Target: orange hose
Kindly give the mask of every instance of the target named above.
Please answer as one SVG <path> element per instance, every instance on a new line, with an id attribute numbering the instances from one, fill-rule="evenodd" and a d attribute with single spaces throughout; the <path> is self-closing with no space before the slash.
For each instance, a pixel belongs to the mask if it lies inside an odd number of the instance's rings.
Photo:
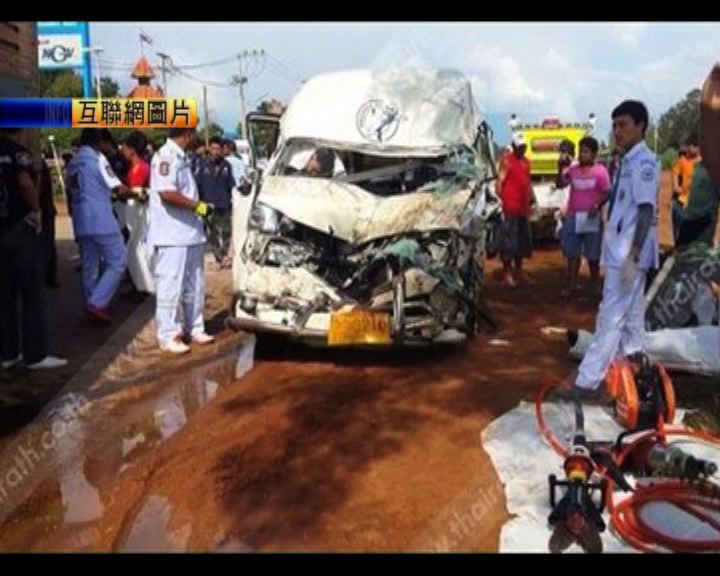
<path id="1" fill-rule="evenodd" d="M 602 467 L 596 466 L 597 471 L 607 479 L 606 498 L 613 528 L 621 538 L 638 550 L 648 552 L 658 552 L 660 547 L 675 552 L 689 552 L 720 551 L 720 523 L 697 507 L 720 513 L 720 487 L 708 481 L 692 484 L 677 480 L 637 487 L 632 495 L 618 504 L 613 501 L 613 481 Z M 663 501 L 675 506 L 709 525 L 718 532 L 718 538 L 711 540 L 694 540 L 671 537 L 654 529 L 641 519 L 640 510 L 644 505 Z M 710 433 L 679 426 L 667 426 L 660 418 L 657 429 L 640 433 L 613 458 L 620 468 L 625 460 L 642 442 L 654 440 L 665 444 L 667 436 L 676 436 L 699 439 L 720 447 L 720 438 Z M 542 403 L 548 392 L 558 384 L 548 381 L 539 388 L 535 401 L 536 419 L 539 431 L 555 452 L 565 458 L 570 450 L 548 428 L 542 412 Z"/>
<path id="2" fill-rule="evenodd" d="M 633 495 L 618 504 L 614 503 L 612 479 L 608 479 L 606 498 L 614 529 L 624 540 L 637 549 L 646 552 L 658 552 L 658 546 L 674 552 L 689 552 L 720 551 L 720 523 L 700 510 L 696 506 L 715 512 L 720 512 L 720 489 L 715 484 L 706 481 L 698 484 L 685 482 L 677 480 L 638 487 Z M 641 519 L 640 510 L 646 504 L 660 502 L 668 503 L 679 508 L 715 529 L 718 533 L 718 538 L 711 540 L 695 540 L 672 537 L 654 529 Z M 720 438 L 706 432 L 685 428 L 664 426 L 660 431 L 650 430 L 641 434 L 631 442 L 627 444 L 616 458 L 617 465 L 621 467 L 625 460 L 641 443 L 654 438 L 663 441 L 668 436 L 674 436 L 699 439 L 720 446 Z M 710 494 L 703 494 L 706 489 Z"/>
<path id="3" fill-rule="evenodd" d="M 542 404 L 546 395 L 552 388 L 557 387 L 557 383 L 549 380 L 539 388 L 536 394 L 535 403 L 536 420 L 539 430 L 542 435 L 557 454 L 564 458 L 569 454 L 569 448 L 557 439 L 547 426 L 542 411 Z"/>

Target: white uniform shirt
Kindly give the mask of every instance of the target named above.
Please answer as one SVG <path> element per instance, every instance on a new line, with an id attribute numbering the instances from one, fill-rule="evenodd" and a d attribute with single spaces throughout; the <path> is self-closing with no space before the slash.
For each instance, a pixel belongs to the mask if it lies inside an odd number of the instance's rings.
<path id="1" fill-rule="evenodd" d="M 657 213 L 660 172 L 660 165 L 655 154 L 641 140 L 622 159 L 618 179 L 613 187 L 615 194 L 612 210 L 604 236 L 601 264 L 606 267 L 621 268 L 629 255 L 631 250 L 638 218 L 638 205 L 647 203 L 652 205 L 653 210 Z M 657 225 L 653 222 L 641 250 L 638 266 L 645 270 L 658 266 L 658 240 Z"/>
<path id="2" fill-rule="evenodd" d="M 77 155 L 68 163 L 66 179 L 72 210 L 72 218 L 75 237 L 120 233 L 120 228 L 112 209 L 111 190 L 121 185 L 110 164 L 103 154 L 89 146 L 82 146 Z"/>
<path id="3" fill-rule="evenodd" d="M 163 202 L 159 193 L 166 191 L 175 191 L 192 200 L 198 201 L 198 190 L 191 171 L 190 163 L 181 147 L 169 138 L 152 159 L 149 198 L 150 211 L 149 216 L 148 244 L 152 246 L 190 246 L 205 243 L 202 219 L 190 210 L 169 205 Z"/>

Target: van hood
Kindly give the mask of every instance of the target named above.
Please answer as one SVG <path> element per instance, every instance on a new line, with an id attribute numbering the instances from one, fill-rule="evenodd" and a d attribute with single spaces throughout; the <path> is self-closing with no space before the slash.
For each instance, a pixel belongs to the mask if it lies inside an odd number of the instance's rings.
<path id="1" fill-rule="evenodd" d="M 428 192 L 416 192 L 388 197 L 378 197 L 353 184 L 333 180 L 296 176 L 268 176 L 263 183 L 258 202 L 283 214 L 292 220 L 326 234 L 330 234 L 351 244 L 358 245 L 380 238 L 411 232 L 420 232 L 438 230 L 461 230 L 462 216 L 473 191 L 470 185 L 448 193 Z"/>

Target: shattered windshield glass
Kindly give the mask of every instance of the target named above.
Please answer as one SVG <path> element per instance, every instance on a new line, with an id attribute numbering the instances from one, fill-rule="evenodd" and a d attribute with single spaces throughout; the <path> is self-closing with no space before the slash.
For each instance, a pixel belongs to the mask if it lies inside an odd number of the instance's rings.
<path id="1" fill-rule="evenodd" d="M 377 196 L 391 196 L 414 192 L 447 192 L 459 189 L 470 181 L 485 181 L 489 176 L 487 168 L 477 165 L 474 151 L 467 148 L 458 148 L 445 155 L 422 157 L 386 156 L 351 150 L 318 146 L 305 142 L 294 142 L 283 151 L 274 169 L 276 175 L 326 178 L 356 185 Z"/>

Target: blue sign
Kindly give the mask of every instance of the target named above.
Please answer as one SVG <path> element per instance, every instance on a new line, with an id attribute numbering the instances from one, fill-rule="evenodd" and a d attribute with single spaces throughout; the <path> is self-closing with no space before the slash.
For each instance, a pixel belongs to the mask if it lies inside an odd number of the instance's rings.
<path id="1" fill-rule="evenodd" d="M 70 69 L 82 69 L 84 97 L 91 97 L 91 88 L 90 58 L 87 49 L 89 45 L 89 26 L 87 22 L 38 22 L 38 56 L 39 68 L 45 70 Z"/>

